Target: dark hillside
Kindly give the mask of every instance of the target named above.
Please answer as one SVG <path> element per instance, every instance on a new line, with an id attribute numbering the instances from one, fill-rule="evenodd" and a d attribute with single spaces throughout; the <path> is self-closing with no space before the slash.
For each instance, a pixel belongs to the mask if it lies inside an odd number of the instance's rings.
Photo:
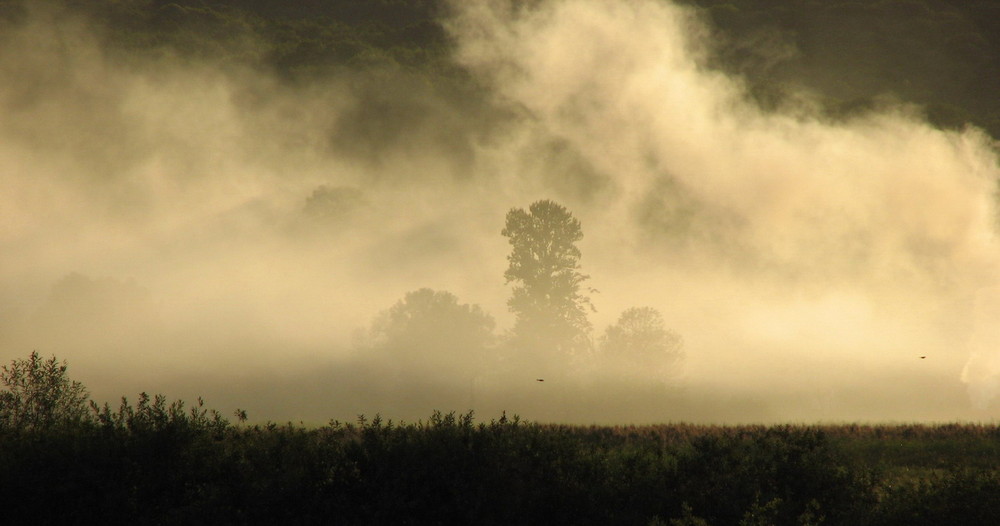
<path id="1" fill-rule="evenodd" d="M 930 121 L 944 127 L 959 127 L 968 121 L 989 131 L 995 137 L 1000 136 L 1000 50 L 1000 1 L 900 0 L 842 1 L 792 0 L 785 2 L 767 2 L 756 0 L 690 0 L 686 2 L 706 8 L 708 17 L 723 36 L 716 48 L 717 66 L 744 76 L 759 99 L 771 103 L 790 88 L 803 87 L 822 95 L 831 113 L 849 113 L 878 104 L 881 97 L 922 105 Z"/>
<path id="2" fill-rule="evenodd" d="M 842 1 L 794 0 L 775 2 L 756 0 L 680 0 L 702 10 L 716 32 L 712 46 L 712 65 L 745 78 L 752 94 L 764 105 L 778 105 L 788 94 L 803 88 L 817 94 L 831 115 L 849 115 L 893 100 L 919 105 L 933 124 L 954 129 L 970 122 L 1000 137 L 1000 18 L 1000 1 L 890 0 Z M 98 1 L 52 0 L 56 4 L 83 13 L 105 28 L 107 45 L 119 51 L 154 52 L 168 49 L 175 53 L 249 63 L 291 79 L 314 78 L 327 72 L 397 66 L 437 82 L 465 77 L 449 60 L 449 38 L 439 22 L 447 10 L 447 0 L 293 0 L 281 2 L 265 0 L 102 0 Z M 18 19 L 20 0 L 2 0 L 0 11 L 7 19 Z"/>

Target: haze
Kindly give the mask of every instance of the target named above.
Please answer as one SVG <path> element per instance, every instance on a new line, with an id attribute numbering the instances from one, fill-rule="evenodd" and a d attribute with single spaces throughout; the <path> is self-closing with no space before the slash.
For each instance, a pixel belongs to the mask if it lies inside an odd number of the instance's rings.
<path id="1" fill-rule="evenodd" d="M 655 0 L 575 0 L 456 2 L 445 24 L 456 43 L 454 59 L 477 80 L 492 111 L 470 112 L 402 71 L 382 67 L 309 84 L 289 85 L 251 68 L 165 56 L 140 61 L 104 52 L 98 27 L 56 12 L 40 9 L 3 37 L 0 58 L 0 362 L 24 357 L 34 349 L 67 361 L 98 402 L 146 391 L 189 400 L 199 396 L 225 413 L 241 407 L 256 421 L 352 419 L 358 413 L 414 420 L 440 410 L 474 410 L 483 418 L 516 413 L 531 420 L 606 423 L 679 421 L 734 422 L 992 420 L 999 410 L 1000 354 L 996 181 L 1000 176 L 995 141 L 979 130 L 941 131 L 924 122 L 918 109 L 899 101 L 848 119 L 825 118 L 805 92 L 765 111 L 750 101 L 740 80 L 705 66 L 711 34 L 693 11 Z M 500 334 L 511 325 L 503 276 L 509 247 L 500 233 L 507 210 L 541 199 L 557 200 L 583 222 L 582 271 L 592 277 L 595 337 L 628 306 L 652 306 L 684 340 L 685 359 L 675 374 L 661 378 L 591 376 L 609 366 L 595 358 L 574 370 L 572 387 L 537 381 L 535 373 L 456 380 L 448 357 L 421 350 L 421 367 L 406 370 L 364 359 L 359 341 L 375 316 L 415 289 L 445 290 L 495 316 Z M 373 99 L 388 111 L 363 112 Z"/>

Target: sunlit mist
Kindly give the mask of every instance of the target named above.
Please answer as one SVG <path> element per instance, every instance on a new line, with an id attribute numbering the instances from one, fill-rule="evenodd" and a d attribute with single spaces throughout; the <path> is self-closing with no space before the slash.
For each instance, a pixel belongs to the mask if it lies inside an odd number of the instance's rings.
<path id="1" fill-rule="evenodd" d="M 945 131 L 928 124 L 917 108 L 900 101 L 847 117 L 829 117 L 806 90 L 764 110 L 752 99 L 741 79 L 708 66 L 712 33 L 698 11 L 655 0 L 455 1 L 442 21 L 454 43 L 453 60 L 477 85 L 478 110 L 404 70 L 381 66 L 290 84 L 259 68 L 165 54 L 132 60 L 106 51 L 98 26 L 64 14 L 37 9 L 0 41 L 0 362 L 36 351 L 68 360 L 70 373 L 102 401 L 145 391 L 205 400 L 227 412 L 243 407 L 252 419 L 320 421 L 365 413 L 414 420 L 439 409 L 572 422 L 991 421 L 1000 407 L 1000 294 L 996 183 L 1000 174 L 995 141 L 981 130 Z M 656 366 L 628 366 L 597 351 L 576 353 L 558 367 L 505 359 L 503 340 L 513 324 L 504 274 L 511 246 L 501 233 L 507 212 L 546 198 L 565 206 L 582 225 L 580 266 L 594 311 L 588 313 L 594 342 L 630 307 L 655 308 L 678 351 Z M 434 302 L 443 312 L 426 340 L 385 344 L 391 312 L 402 300 Z M 455 316 L 493 330 L 481 348 L 464 344 Z M 239 48 L 251 55 L 256 45 L 249 35 Z"/>

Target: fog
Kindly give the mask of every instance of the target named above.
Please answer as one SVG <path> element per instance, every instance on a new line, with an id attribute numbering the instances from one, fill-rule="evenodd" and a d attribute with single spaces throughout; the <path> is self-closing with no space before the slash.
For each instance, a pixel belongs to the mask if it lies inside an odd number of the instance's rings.
<path id="1" fill-rule="evenodd" d="M 503 411 L 536 420 L 604 423 L 645 422 L 990 421 L 1000 412 L 1000 349 L 996 182 L 1000 174 L 995 141 L 978 130 L 943 131 L 926 124 L 919 109 L 898 101 L 850 118 L 826 118 L 809 93 L 797 93 L 775 109 L 762 110 L 747 96 L 740 79 L 705 67 L 713 37 L 696 12 L 652 0 L 576 0 L 525 2 L 455 2 L 445 24 L 456 44 L 454 57 L 479 83 L 482 110 L 468 111 L 469 101 L 453 101 L 410 72 L 389 66 L 292 85 L 240 63 L 185 59 L 166 54 L 135 59 L 104 51 L 100 28 L 67 15 L 38 10 L 0 41 L 0 361 L 6 364 L 35 350 L 65 360 L 98 402 L 146 391 L 189 400 L 200 395 L 225 413 L 243 407 L 252 419 L 323 421 L 365 413 L 414 420 L 438 410 L 475 411 L 487 420 Z M 583 224 L 581 271 L 591 276 L 594 338 L 628 306 L 653 306 L 684 340 L 684 359 L 673 374 L 657 378 L 599 373 L 613 367 L 598 356 L 568 366 L 566 377 L 538 382 L 536 371 L 465 372 L 428 348 L 402 364 L 367 356 L 363 340 L 375 317 L 415 289 L 446 291 L 494 316 L 499 336 L 512 325 L 503 275 L 510 247 L 500 233 L 507 210 L 550 198 L 567 207 Z"/>

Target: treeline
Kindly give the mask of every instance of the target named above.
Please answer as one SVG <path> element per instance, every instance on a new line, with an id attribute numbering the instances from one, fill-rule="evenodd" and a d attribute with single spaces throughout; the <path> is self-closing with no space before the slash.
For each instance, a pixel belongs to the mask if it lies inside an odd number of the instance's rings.
<path id="1" fill-rule="evenodd" d="M 753 97 L 766 106 L 775 106 L 803 87 L 815 93 L 831 116 L 853 115 L 892 100 L 921 105 L 931 123 L 954 129 L 970 122 L 1000 138 L 1000 74 L 1000 2 L 945 0 L 796 0 L 781 2 L 754 0 L 680 0 L 685 4 L 698 8 L 715 33 L 711 39 L 711 64 L 745 79 Z M 335 72 L 388 67 L 406 69 L 464 99 L 475 98 L 471 79 L 449 59 L 452 43 L 440 22 L 450 6 L 446 0 L 292 0 L 284 2 L 261 0 L 53 0 L 47 2 L 93 19 L 110 51 L 127 54 L 171 53 L 259 67 L 290 80 L 310 79 Z M 1 0 L 0 16 L 12 22 L 23 18 L 29 4 L 21 0 Z"/>
<path id="2" fill-rule="evenodd" d="M 756 99 L 766 105 L 778 103 L 793 89 L 806 88 L 821 96 L 830 115 L 850 115 L 876 107 L 887 99 L 921 105 L 929 121 L 941 127 L 959 128 L 968 122 L 985 129 L 995 137 L 1000 137 L 1000 100 L 995 95 L 1000 89 L 1000 3 L 995 0 L 794 0 L 775 2 L 760 0 L 680 0 L 686 4 L 702 7 L 719 33 L 714 50 L 714 64 L 744 77 Z"/>
<path id="3" fill-rule="evenodd" d="M 198 404 L 192 407 L 143 394 L 134 404 L 125 399 L 116 407 L 86 404 L 86 389 L 68 378 L 66 364 L 34 354 L 3 368 L 0 396 L 0 499 L 4 521 L 13 524 L 454 524 L 819 525 L 890 525 L 993 524 L 1000 510 L 1000 477 L 995 468 L 1000 432 L 996 426 L 892 427 L 832 426 L 717 426 L 580 427 L 534 424 L 505 416 L 477 424 L 471 414 L 435 413 L 427 420 L 409 424 L 359 417 L 356 423 L 331 422 L 318 428 L 276 424 L 246 425 L 246 412 L 235 411 L 236 424 Z M 912 461 L 892 453 L 897 450 L 913 453 Z M 941 465 L 925 465 L 926 458 L 933 458 Z"/>
<path id="4" fill-rule="evenodd" d="M 285 2 L 262 0 L 50 0 L 36 3 L 19 0 L 1 0 L 0 13 L 8 22 L 15 23 L 48 6 L 48 15 L 81 15 L 90 21 L 109 52 L 145 58 L 163 53 L 259 67 L 291 80 L 309 78 L 350 69 L 362 69 L 390 65 L 426 73 L 431 77 L 451 75 L 457 70 L 448 64 L 447 37 L 439 21 L 445 4 L 440 0 L 296 0 Z"/>

